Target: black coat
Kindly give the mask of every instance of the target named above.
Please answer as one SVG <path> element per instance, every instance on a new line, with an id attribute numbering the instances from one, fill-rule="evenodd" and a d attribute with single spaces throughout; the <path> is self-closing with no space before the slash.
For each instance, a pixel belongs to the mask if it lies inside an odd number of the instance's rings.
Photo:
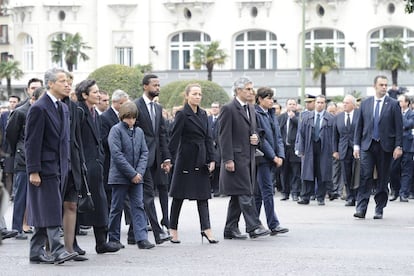
<path id="1" fill-rule="evenodd" d="M 108 177 L 110 166 L 110 151 L 108 143 L 108 136 L 110 131 L 112 127 L 113 126 L 119 122 L 119 118 L 112 108 L 111 106 L 109 109 L 108 109 L 100 115 L 102 123 L 101 132 L 101 137 L 105 156 L 103 170 L 104 168 L 104 186 L 106 190 L 110 190 L 111 189 L 109 185 L 108 184 Z"/>
<path id="2" fill-rule="evenodd" d="M 94 121 L 88 108 L 84 102 L 79 102 L 79 114 L 81 130 L 82 144 L 85 155 L 85 159 L 87 170 L 87 179 L 95 206 L 95 211 L 87 213 L 79 214 L 79 221 L 81 225 L 102 226 L 107 226 L 108 222 L 108 205 L 103 183 L 103 169 L 104 155 L 100 133 L 101 125 L 100 117 L 96 114 L 95 121 Z"/>
<path id="3" fill-rule="evenodd" d="M 175 160 L 170 193 L 171 197 L 182 199 L 195 199 L 202 200 L 211 198 L 211 189 L 207 164 L 214 160 L 214 156 L 213 143 L 210 130 L 208 124 L 207 113 L 199 107 L 196 114 L 187 103 L 182 110 L 177 112 L 175 118 L 175 123 L 172 132 L 171 139 L 169 145 L 169 149 Z"/>

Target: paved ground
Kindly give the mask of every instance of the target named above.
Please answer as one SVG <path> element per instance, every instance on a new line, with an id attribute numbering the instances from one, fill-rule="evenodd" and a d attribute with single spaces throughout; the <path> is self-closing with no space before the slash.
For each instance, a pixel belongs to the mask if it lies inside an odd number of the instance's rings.
<path id="1" fill-rule="evenodd" d="M 185 201 L 182 211 L 179 228 L 181 244 L 166 243 L 150 250 L 138 250 L 136 246 L 126 244 L 126 227 L 123 228 L 122 241 L 127 247 L 114 254 L 97 255 L 94 251 L 94 239 L 91 230 L 86 237 L 79 237 L 79 243 L 87 252 L 88 262 L 67 262 L 62 265 L 39 265 L 29 264 L 28 257 L 29 241 L 18 241 L 14 239 L 4 240 L 0 248 L 0 275 L 178 275 L 414 275 L 414 201 L 408 203 L 390 202 L 384 213 L 384 220 L 373 220 L 373 201 L 370 204 L 366 220 L 358 220 L 353 218 L 354 207 L 344 207 L 344 201 L 338 200 L 331 202 L 327 201 L 325 206 L 317 206 L 315 201 L 308 206 L 301 206 L 291 201 L 281 202 L 279 194 L 275 199 L 278 216 L 283 225 L 291 229 L 289 233 L 277 236 L 243 241 L 223 240 L 222 235 L 228 198 L 215 198 L 210 201 L 210 207 L 212 228 L 220 242 L 216 245 L 201 243 L 197 210 L 195 202 Z M 6 216 L 9 226 L 11 221 L 11 207 Z M 154 238 L 150 232 L 151 241 Z"/>

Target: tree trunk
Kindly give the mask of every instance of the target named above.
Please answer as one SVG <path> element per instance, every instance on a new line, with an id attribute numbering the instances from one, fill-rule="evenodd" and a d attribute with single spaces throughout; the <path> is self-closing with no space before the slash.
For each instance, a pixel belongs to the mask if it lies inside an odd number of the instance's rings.
<path id="1" fill-rule="evenodd" d="M 207 64 L 206 66 L 208 71 L 208 81 L 212 81 L 212 76 L 213 66 L 215 65 L 211 64 Z"/>
<path id="2" fill-rule="evenodd" d="M 67 68 L 69 72 L 73 72 L 73 66 L 75 66 L 71 63 L 67 63 Z"/>
<path id="3" fill-rule="evenodd" d="M 327 74 L 323 73 L 321 75 L 321 94 L 325 96 L 326 96 L 326 75 Z"/>
<path id="4" fill-rule="evenodd" d="M 8 98 L 10 97 L 12 93 L 11 84 L 11 78 L 7 78 L 7 92 Z"/>
<path id="5" fill-rule="evenodd" d="M 392 84 L 398 84 L 398 69 L 395 69 L 391 71 L 392 77 Z"/>

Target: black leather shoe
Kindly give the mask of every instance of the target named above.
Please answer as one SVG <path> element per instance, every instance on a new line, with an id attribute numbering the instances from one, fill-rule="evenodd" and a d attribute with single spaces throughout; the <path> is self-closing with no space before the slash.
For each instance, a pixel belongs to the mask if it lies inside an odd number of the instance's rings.
<path id="1" fill-rule="evenodd" d="M 18 231 L 16 230 L 3 230 L 1 234 L 2 240 L 5 239 L 12 238 L 18 235 Z"/>
<path id="2" fill-rule="evenodd" d="M 356 212 L 356 214 L 355 212 L 353 216 L 357 218 L 364 219 L 365 219 L 365 214 L 364 214 L 360 212 Z"/>
<path id="3" fill-rule="evenodd" d="M 237 229 L 235 230 L 225 230 L 224 233 L 224 239 L 234 239 L 243 240 L 247 239 L 247 235 L 243 234 Z"/>
<path id="4" fill-rule="evenodd" d="M 131 239 L 128 239 L 127 242 L 129 245 L 135 245 L 136 243 L 136 241 Z"/>
<path id="5" fill-rule="evenodd" d="M 289 195 L 283 194 L 281 199 L 279 200 L 284 201 L 289 200 Z"/>
<path id="6" fill-rule="evenodd" d="M 400 197 L 400 202 L 409 202 L 408 198 L 401 196 Z"/>
<path id="7" fill-rule="evenodd" d="M 126 247 L 119 241 L 109 241 L 109 244 L 114 247 L 120 247 L 118 248 L 122 249 Z"/>
<path id="8" fill-rule="evenodd" d="M 30 263 L 33 264 L 54 264 L 54 261 L 52 257 L 43 255 L 41 255 L 34 257 L 30 257 Z"/>
<path id="9" fill-rule="evenodd" d="M 318 205 L 320 206 L 324 206 L 325 204 L 324 200 L 318 200 Z"/>
<path id="10" fill-rule="evenodd" d="M 271 229 L 271 231 L 270 235 L 273 236 L 279 234 L 281 234 L 289 232 L 289 230 L 290 229 L 286 228 L 280 226 L 275 227 L 277 228 Z"/>
<path id="11" fill-rule="evenodd" d="M 150 249 L 154 247 L 155 247 L 155 245 L 151 243 L 147 240 L 141 240 L 143 241 L 138 241 L 137 244 L 139 249 Z"/>
<path id="12" fill-rule="evenodd" d="M 96 245 L 95 249 L 98 254 L 109 253 L 111 253 L 116 252 L 120 250 L 120 248 L 113 245 L 109 243 L 102 243 L 104 244 Z"/>
<path id="13" fill-rule="evenodd" d="M 383 214 L 381 213 L 375 213 L 375 216 L 374 214 L 373 219 L 382 219 L 383 218 Z"/>
<path id="14" fill-rule="evenodd" d="M 70 253 L 66 251 L 64 251 L 55 258 L 55 264 L 60 264 L 75 258 L 78 254 L 79 253 L 75 252 Z"/>
<path id="15" fill-rule="evenodd" d="M 79 255 L 75 257 L 71 260 L 79 262 L 88 260 L 89 259 L 83 256 L 79 256 Z"/>
<path id="16" fill-rule="evenodd" d="M 74 251 L 78 253 L 78 255 L 85 255 L 86 253 L 86 251 L 82 249 L 78 246 L 74 246 Z"/>
<path id="17" fill-rule="evenodd" d="M 156 240 L 156 244 L 161 244 L 172 239 L 172 235 L 171 237 L 168 233 L 162 232 L 159 234 L 159 238 L 157 239 Z"/>
<path id="18" fill-rule="evenodd" d="M 296 202 L 299 204 L 304 205 L 308 205 L 309 204 L 309 200 L 305 200 L 303 199 L 299 201 Z"/>
<path id="19" fill-rule="evenodd" d="M 355 201 L 354 200 L 350 200 L 346 202 L 345 206 L 355 206 Z"/>
<path id="20" fill-rule="evenodd" d="M 398 199 L 398 195 L 394 195 L 393 197 L 388 200 L 390 201 L 394 201 Z"/>
<path id="21" fill-rule="evenodd" d="M 263 236 L 266 236 L 270 234 L 271 232 L 270 230 L 266 229 L 262 226 L 260 226 L 260 227 L 256 229 L 253 231 L 249 232 L 249 236 L 252 240 L 253 239 Z"/>

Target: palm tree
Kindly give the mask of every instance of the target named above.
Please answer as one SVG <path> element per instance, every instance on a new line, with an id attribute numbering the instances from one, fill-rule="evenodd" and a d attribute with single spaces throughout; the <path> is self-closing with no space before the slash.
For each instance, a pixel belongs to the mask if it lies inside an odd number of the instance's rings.
<path id="1" fill-rule="evenodd" d="M 405 7 L 405 11 L 410 14 L 414 12 L 414 0 L 403 0 L 407 2 Z"/>
<path id="2" fill-rule="evenodd" d="M 51 45 L 52 49 L 50 51 L 52 54 L 52 61 L 56 63 L 60 63 L 63 58 L 67 66 L 68 71 L 72 72 L 75 65 L 77 65 L 79 60 L 80 59 L 84 61 L 88 60 L 90 58 L 81 50 L 92 49 L 86 43 L 82 41 L 82 38 L 78 32 L 74 35 L 68 34 L 59 34 L 56 39 L 51 41 Z"/>
<path id="3" fill-rule="evenodd" d="M 18 80 L 19 79 L 24 75 L 23 71 L 19 68 L 21 62 L 12 60 L 7 60 L 9 61 L 4 61 L 0 63 L 0 79 L 6 78 L 7 82 L 7 92 L 9 97 L 11 94 L 11 79 L 13 78 Z"/>
<path id="4" fill-rule="evenodd" d="M 209 44 L 199 44 L 195 45 L 195 48 L 193 54 L 193 60 L 192 64 L 196 69 L 200 69 L 202 66 L 206 66 L 208 73 L 208 80 L 212 82 L 212 72 L 215 64 L 219 65 L 223 65 L 228 56 L 222 49 L 219 49 L 220 45 L 219 41 L 213 41 Z"/>
<path id="5" fill-rule="evenodd" d="M 314 49 L 311 53 L 310 58 L 310 63 L 313 64 L 313 79 L 315 80 L 320 77 L 321 81 L 321 94 L 326 96 L 326 75 L 333 69 L 337 69 L 338 65 L 336 61 L 336 55 L 333 48 L 331 47 L 322 48 L 316 45 Z"/>
<path id="6" fill-rule="evenodd" d="M 377 57 L 376 67 L 381 70 L 390 70 L 392 77 L 392 84 L 398 84 L 398 71 L 400 70 L 405 71 L 410 69 L 410 64 L 406 57 L 411 59 L 411 55 L 410 51 L 406 48 L 404 46 L 405 43 L 399 38 L 395 38 L 390 40 L 385 40 L 380 43 L 380 47 L 378 52 Z"/>

